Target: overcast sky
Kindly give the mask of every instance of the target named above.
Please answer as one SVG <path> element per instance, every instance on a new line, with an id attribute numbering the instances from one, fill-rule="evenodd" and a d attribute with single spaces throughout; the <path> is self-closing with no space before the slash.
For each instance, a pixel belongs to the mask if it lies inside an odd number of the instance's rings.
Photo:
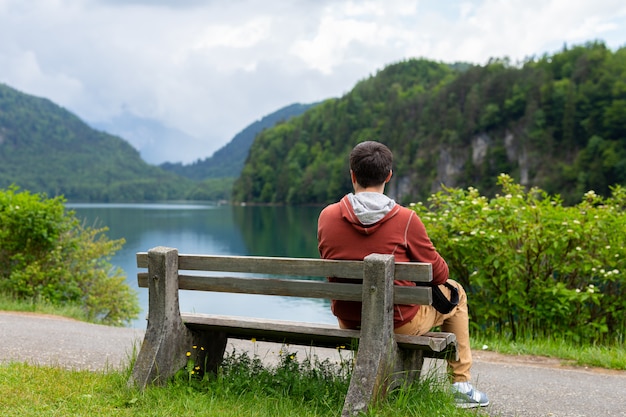
<path id="1" fill-rule="evenodd" d="M 294 102 L 309 103 L 345 94 L 356 84 L 391 63 L 415 56 L 444 62 L 467 61 L 484 65 L 490 57 L 509 57 L 513 63 L 529 56 L 557 52 L 564 44 L 575 45 L 599 38 L 613 49 L 626 45 L 626 2 L 620 0 L 493 0 L 474 1 L 434 0 L 429 1 L 393 0 L 369 1 L 287 0 L 0 0 L 0 82 L 29 94 L 46 97 L 91 122 L 106 121 L 124 111 L 185 131 L 206 143 L 205 158 L 232 139 L 235 134 L 263 116 Z"/>

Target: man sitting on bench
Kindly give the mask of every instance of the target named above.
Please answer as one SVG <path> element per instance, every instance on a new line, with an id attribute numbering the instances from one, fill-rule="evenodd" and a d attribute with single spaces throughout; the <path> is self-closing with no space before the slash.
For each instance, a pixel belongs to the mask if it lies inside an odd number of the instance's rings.
<path id="1" fill-rule="evenodd" d="M 448 360 L 454 390 L 458 406 L 468 408 L 487 406 L 489 402 L 486 394 L 475 389 L 470 383 L 472 358 L 470 346 L 468 310 L 466 293 L 460 284 L 448 278 L 448 266 L 433 246 L 422 222 L 415 212 L 399 205 L 384 194 L 385 184 L 391 179 L 393 154 L 384 144 L 368 140 L 357 145 L 350 154 L 350 173 L 354 192 L 343 197 L 340 202 L 329 205 L 321 212 L 318 222 L 318 246 L 322 259 L 361 260 L 370 253 L 393 254 L 396 262 L 418 261 L 432 264 L 433 284 L 440 285 L 442 291 L 449 299 L 451 291 L 458 292 L 458 304 L 447 313 L 438 312 L 432 305 L 394 305 L 394 332 L 402 334 L 421 335 L 438 326 L 445 332 L 456 334 L 459 360 Z M 332 300 L 332 310 L 342 328 L 359 329 L 361 317 L 361 302 Z M 395 285 L 416 285 L 408 281 L 396 281 Z M 330 278 L 341 282 L 341 278 Z M 444 283 L 452 284 L 446 287 Z"/>

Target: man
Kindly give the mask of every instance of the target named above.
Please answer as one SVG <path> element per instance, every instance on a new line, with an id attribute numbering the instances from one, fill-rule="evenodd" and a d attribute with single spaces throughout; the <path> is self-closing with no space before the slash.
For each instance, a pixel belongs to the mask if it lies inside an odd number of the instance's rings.
<path id="1" fill-rule="evenodd" d="M 357 145 L 350 154 L 350 173 L 354 192 L 343 197 L 340 202 L 329 205 L 321 212 L 318 222 L 318 246 L 322 259 L 362 260 L 371 253 L 392 254 L 397 262 L 419 261 L 432 264 L 434 284 L 450 283 L 458 289 L 459 303 L 448 315 L 440 313 L 432 306 L 394 305 L 394 329 L 395 333 L 418 335 L 424 334 L 434 327 L 441 326 L 442 331 L 454 333 L 457 337 L 459 360 L 448 360 L 457 404 L 461 407 L 468 408 L 487 406 L 489 402 L 487 396 L 473 387 L 470 382 L 470 370 L 472 362 L 469 337 L 469 325 L 466 293 L 460 284 L 448 279 L 448 266 L 433 246 L 422 222 L 415 212 L 399 205 L 384 194 L 385 185 L 392 177 L 393 154 L 385 145 L 370 140 Z M 341 328 L 357 329 L 360 325 L 361 315 L 361 302 L 332 300 L 332 310 Z M 409 286 L 415 283 L 407 281 L 394 281 L 395 285 Z M 442 290 L 449 298 L 450 290 L 442 285 Z"/>

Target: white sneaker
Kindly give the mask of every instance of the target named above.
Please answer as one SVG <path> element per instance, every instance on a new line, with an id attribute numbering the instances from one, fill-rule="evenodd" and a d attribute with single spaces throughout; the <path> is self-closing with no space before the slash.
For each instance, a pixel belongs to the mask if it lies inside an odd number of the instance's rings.
<path id="1" fill-rule="evenodd" d="M 454 393 L 457 407 L 464 408 L 468 408 L 485 407 L 489 405 L 489 401 L 487 395 L 484 393 L 475 389 L 469 382 L 458 382 L 452 384 L 452 389 Z"/>

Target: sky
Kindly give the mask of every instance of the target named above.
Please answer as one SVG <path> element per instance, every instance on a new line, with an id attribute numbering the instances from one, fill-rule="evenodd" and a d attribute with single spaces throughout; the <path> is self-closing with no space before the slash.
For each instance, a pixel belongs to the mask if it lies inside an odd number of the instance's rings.
<path id="1" fill-rule="evenodd" d="M 614 50 L 626 45 L 626 3 L 622 0 L 365 0 L 361 1 L 319 0 L 0 0 L 0 82 L 28 94 L 49 99 L 91 123 L 104 123 L 124 114 L 150 119 L 193 136 L 201 145 L 189 160 L 207 157 L 230 141 L 238 132 L 262 117 L 292 103 L 311 103 L 347 94 L 356 83 L 371 76 L 388 65 L 413 57 L 451 63 L 461 61 L 484 65 L 491 58 L 508 58 L 514 64 L 530 57 L 556 53 L 566 45 L 578 45 L 598 39 Z"/>

